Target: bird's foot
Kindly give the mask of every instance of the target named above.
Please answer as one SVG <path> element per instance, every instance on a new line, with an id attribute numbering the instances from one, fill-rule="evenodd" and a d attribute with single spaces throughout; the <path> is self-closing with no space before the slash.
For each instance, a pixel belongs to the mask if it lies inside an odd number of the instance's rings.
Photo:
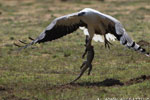
<path id="1" fill-rule="evenodd" d="M 19 42 L 25 45 L 29 44 L 21 40 L 19 40 Z M 14 43 L 15 46 L 20 47 L 25 47 L 18 44 Z M 29 40 L 35 40 L 33 38 L 29 37 L 28 36 Z"/>
<path id="2" fill-rule="evenodd" d="M 105 40 L 105 48 L 109 47 L 108 48 L 110 49 L 110 45 L 112 45 L 112 43 L 110 43 L 106 38 Z"/>

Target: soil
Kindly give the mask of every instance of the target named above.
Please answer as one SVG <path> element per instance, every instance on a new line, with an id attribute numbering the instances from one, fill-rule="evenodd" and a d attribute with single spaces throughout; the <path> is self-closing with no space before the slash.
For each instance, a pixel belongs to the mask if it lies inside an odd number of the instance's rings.
<path id="1" fill-rule="evenodd" d="M 139 83 L 143 82 L 147 80 L 150 80 L 150 75 L 145 76 L 147 75 L 140 75 L 142 76 L 138 77 L 128 80 L 130 81 L 125 82 L 125 85 L 130 85 Z"/>
<path id="2" fill-rule="evenodd" d="M 140 40 L 140 41 L 136 43 L 142 46 L 150 46 L 150 43 L 144 40 Z"/>

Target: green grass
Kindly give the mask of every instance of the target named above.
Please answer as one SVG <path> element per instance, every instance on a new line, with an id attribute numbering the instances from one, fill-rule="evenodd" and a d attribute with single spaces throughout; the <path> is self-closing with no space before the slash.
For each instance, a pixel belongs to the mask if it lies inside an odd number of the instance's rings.
<path id="1" fill-rule="evenodd" d="M 121 46 L 117 41 L 113 43 L 110 50 L 106 49 L 105 48 L 103 43 L 97 43 L 93 42 L 95 50 L 95 57 L 93 63 L 93 69 L 89 77 L 86 72 L 82 77 L 76 84 L 68 85 L 62 85 L 71 81 L 76 78 L 80 71 L 80 66 L 84 60 L 80 58 L 84 51 L 84 41 L 85 37 L 81 31 L 79 30 L 75 32 L 60 39 L 42 44 L 38 44 L 23 50 L 21 52 L 17 52 L 17 47 L 13 45 L 14 42 L 18 44 L 18 40 L 22 40 L 26 42 L 31 42 L 27 39 L 29 35 L 34 38 L 38 36 L 49 23 L 55 18 L 60 16 L 78 11 L 86 7 L 90 7 L 115 17 L 121 21 L 132 38 L 137 42 L 141 40 L 144 40 L 150 43 L 150 26 L 149 22 L 150 18 L 150 8 L 147 0 L 132 0 L 134 1 L 126 0 L 110 0 L 102 2 L 97 0 L 93 1 L 72 1 L 62 2 L 58 0 L 46 0 L 8 1 L 0 0 L 0 23 L 1 21 L 0 28 L 0 100 L 93 100 L 109 98 L 150 98 L 150 80 L 148 79 L 140 82 L 136 81 L 129 85 L 124 83 L 130 82 L 132 78 L 133 79 L 142 75 L 150 75 L 150 58 L 146 57 L 139 53 Z M 111 80 L 123 83 L 126 85 L 117 85 L 107 86 L 107 80 Z M 150 51 L 150 47 L 145 45 L 143 47 Z"/>

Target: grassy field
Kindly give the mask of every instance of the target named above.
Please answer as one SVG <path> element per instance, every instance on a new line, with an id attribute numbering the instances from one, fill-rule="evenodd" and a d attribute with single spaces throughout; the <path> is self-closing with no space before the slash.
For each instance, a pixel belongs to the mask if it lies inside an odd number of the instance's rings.
<path id="1" fill-rule="evenodd" d="M 20 52 L 16 52 L 17 47 L 13 45 L 14 41 L 17 44 L 19 39 L 29 43 L 31 41 L 27 39 L 29 35 L 34 38 L 38 36 L 53 19 L 60 16 L 71 13 L 81 10 L 86 7 L 93 8 L 102 12 L 110 15 L 120 20 L 123 24 L 130 35 L 134 40 L 140 44 L 150 52 L 150 0 L 105 0 L 104 2 L 99 0 L 69 0 L 65 2 L 57 0 L 0 0 L 0 69 L 0 100 L 96 100 L 110 98 L 150 98 L 150 58 L 147 57 L 139 53 L 129 49 L 127 49 L 121 45 L 117 41 L 113 43 L 110 50 L 106 49 L 103 43 L 97 43 L 93 42 L 95 49 L 95 57 L 93 63 L 93 69 L 91 74 L 89 77 L 86 72 L 81 79 L 74 84 L 70 85 L 62 85 L 71 81 L 76 78 L 80 71 L 80 66 L 84 60 L 80 58 L 84 50 L 84 41 L 85 37 L 81 31 L 79 30 L 75 32 L 60 39 L 42 44 L 38 44 L 24 50 Z"/>

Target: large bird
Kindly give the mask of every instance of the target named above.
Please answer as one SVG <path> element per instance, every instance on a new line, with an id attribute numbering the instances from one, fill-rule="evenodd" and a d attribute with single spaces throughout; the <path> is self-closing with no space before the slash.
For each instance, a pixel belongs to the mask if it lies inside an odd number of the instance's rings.
<path id="1" fill-rule="evenodd" d="M 80 27 L 84 32 L 84 33 L 90 37 L 88 37 L 88 41 L 86 44 L 86 48 L 90 47 L 94 48 L 91 45 L 93 39 L 97 41 L 102 41 L 106 44 L 104 45 L 109 47 L 109 43 L 110 45 L 109 39 L 113 39 L 113 41 L 115 37 L 121 44 L 127 46 L 125 47 L 131 48 L 144 54 L 147 56 L 150 56 L 150 54 L 146 52 L 146 50 L 139 45 L 134 42 L 129 36 L 121 23 L 116 19 L 111 16 L 108 15 L 100 12 L 96 10 L 90 8 L 86 8 L 78 12 L 67 15 L 54 19 L 40 35 L 30 43 L 20 48 L 21 51 L 23 48 L 27 48 L 29 46 L 37 43 L 41 43 L 51 41 L 62 37 L 75 31 Z M 103 36 L 103 39 L 105 40 L 102 40 L 101 36 Z M 22 40 L 21 42 L 23 43 Z"/>

